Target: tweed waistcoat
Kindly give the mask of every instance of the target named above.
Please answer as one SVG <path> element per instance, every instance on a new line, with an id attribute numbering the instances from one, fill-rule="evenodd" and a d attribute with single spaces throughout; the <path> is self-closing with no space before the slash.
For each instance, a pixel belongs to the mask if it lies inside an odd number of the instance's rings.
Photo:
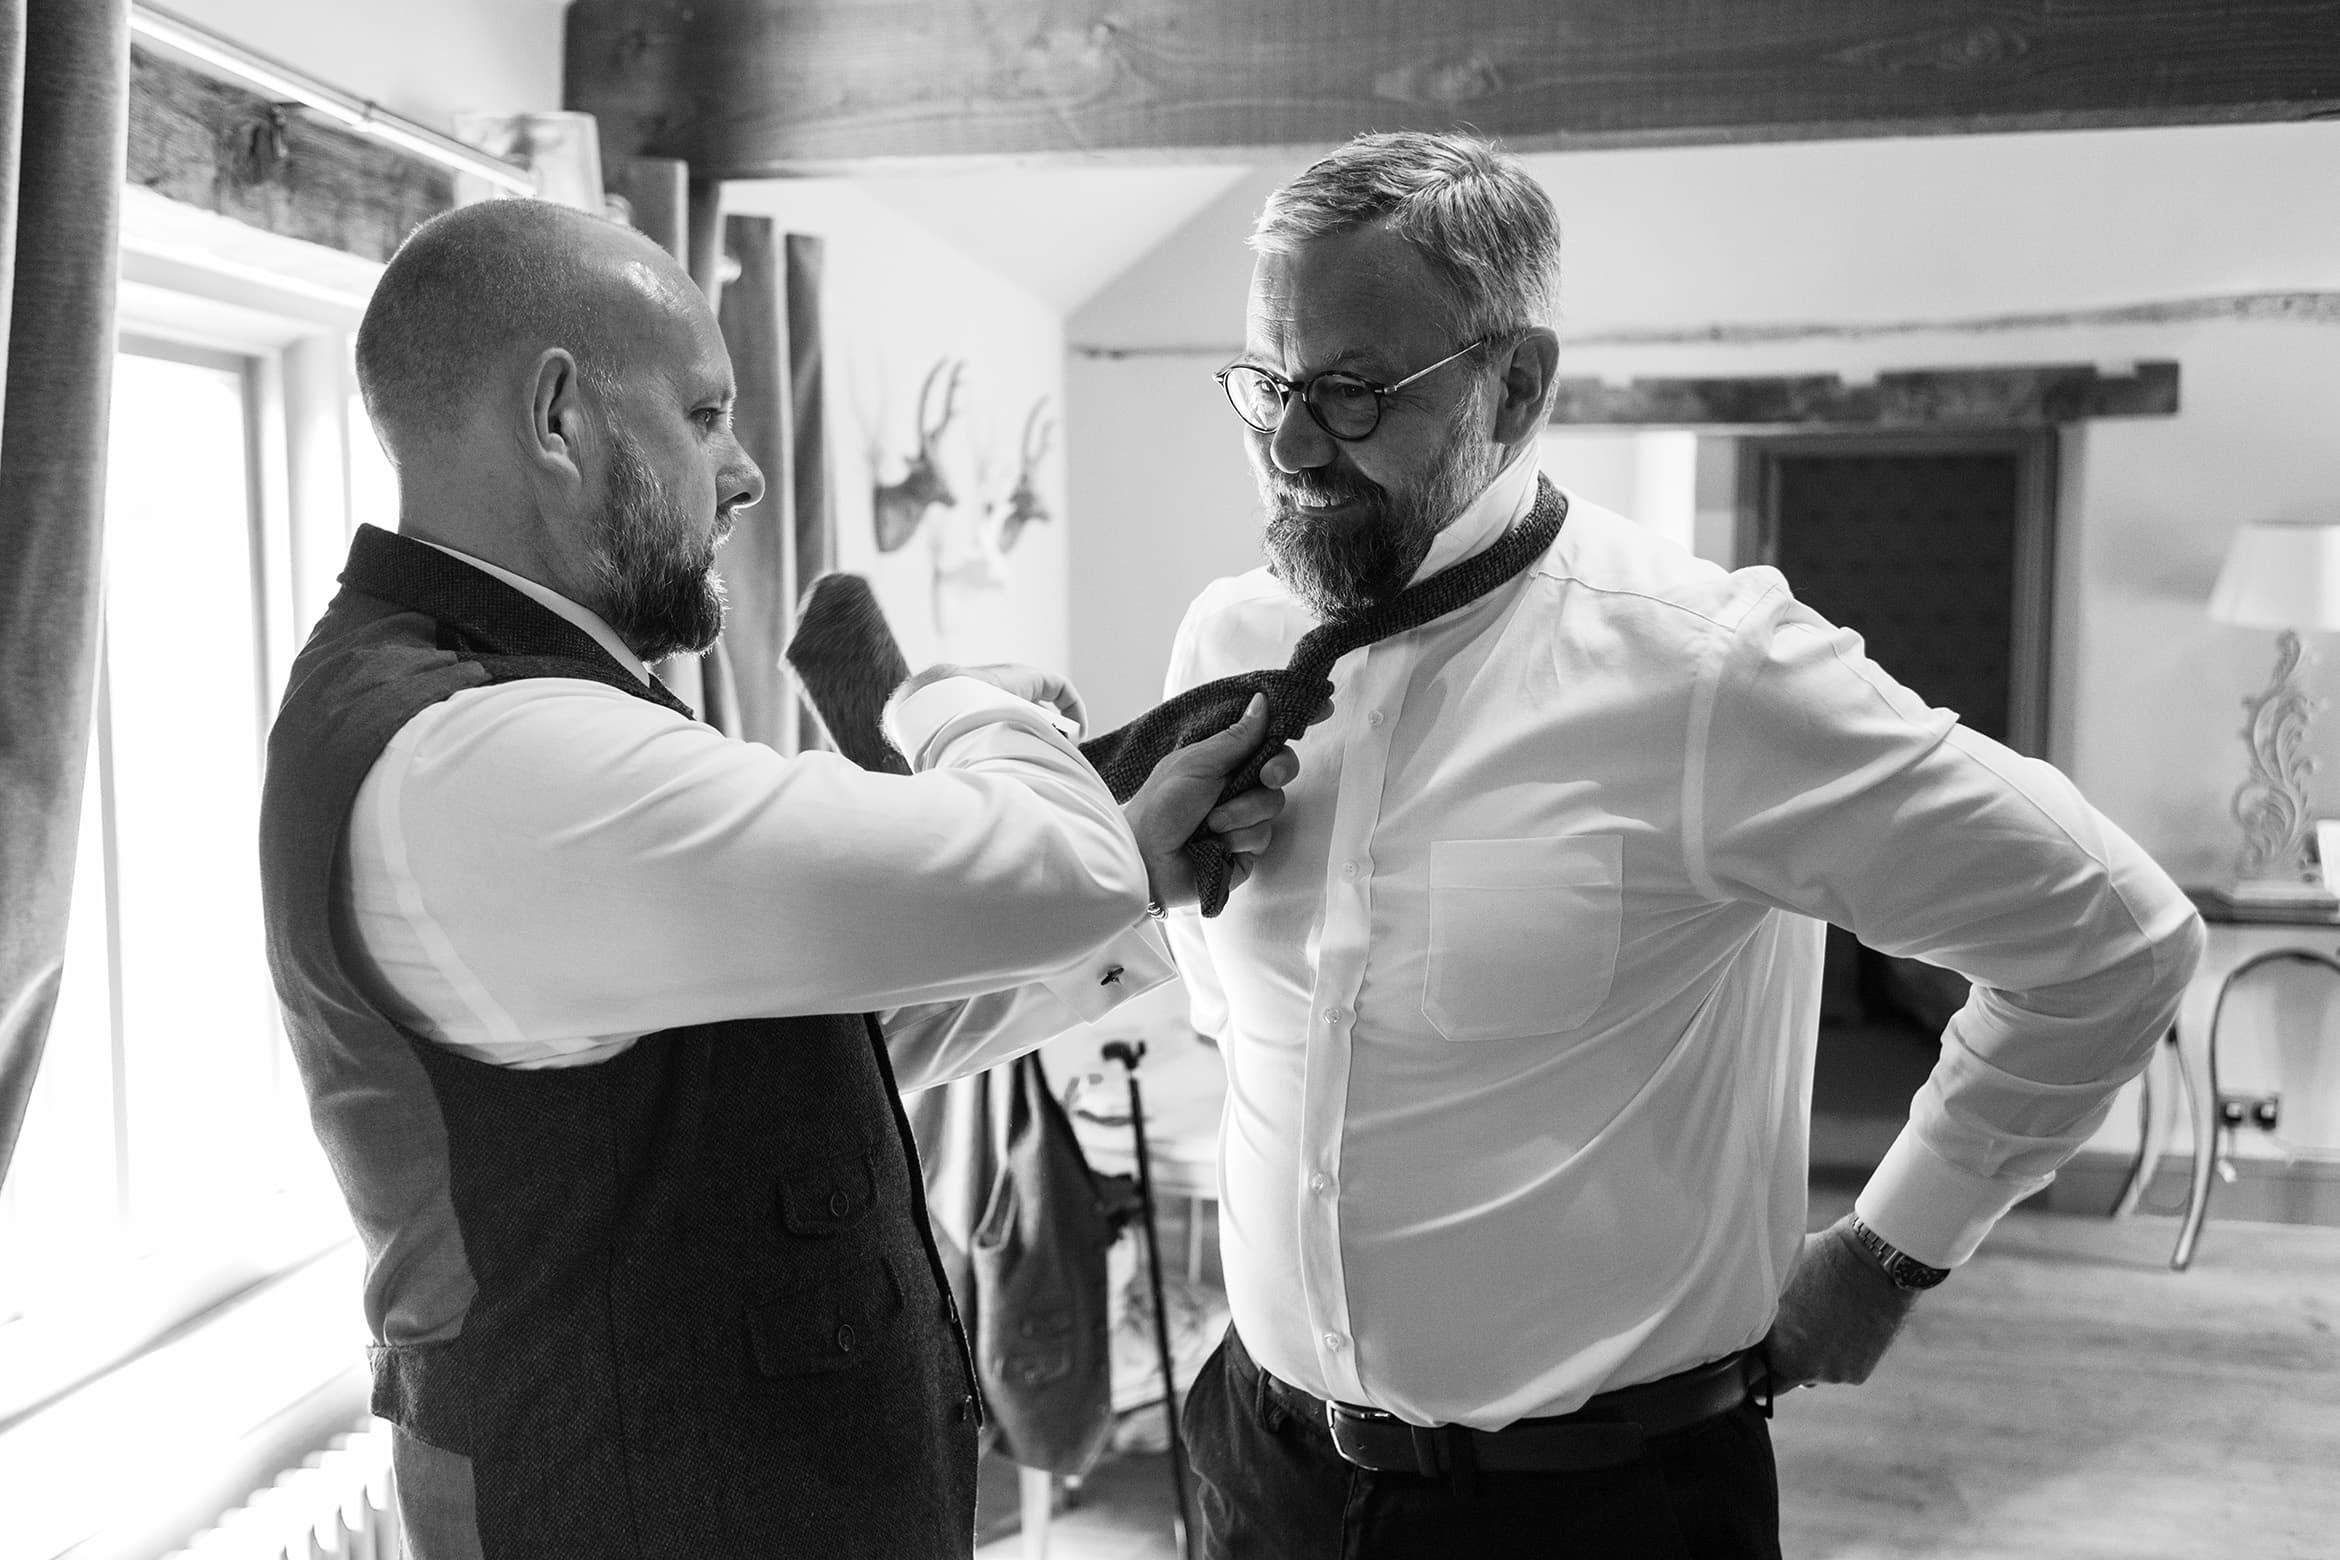
<path id="1" fill-rule="evenodd" d="M 300 655 L 270 740 L 261 836 L 268 953 L 315 1123 L 367 1250 L 375 1412 L 470 1465 L 481 1551 L 492 1560 L 593 1556 L 965 1556 L 972 1539 L 976 1411 L 965 1348 L 928 1230 L 917 1168 L 878 1028 L 866 1015 L 774 1016 L 663 1030 L 603 1064 L 544 1070 L 499 1069 L 406 1032 L 379 1005 L 334 884 L 353 799 L 376 758 L 407 719 L 461 690 L 528 677 L 586 678 L 689 712 L 609 657 L 589 636 L 502 582 L 417 542 L 368 528 L 356 539 L 340 592 Z"/>

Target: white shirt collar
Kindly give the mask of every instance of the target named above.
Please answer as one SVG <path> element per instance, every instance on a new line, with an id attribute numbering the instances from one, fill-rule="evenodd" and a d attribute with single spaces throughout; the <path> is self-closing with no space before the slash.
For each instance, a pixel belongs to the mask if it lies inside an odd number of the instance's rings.
<path id="1" fill-rule="evenodd" d="M 648 667 L 597 614 L 537 582 L 459 550 L 426 540 L 425 544 L 470 565 L 506 583 L 590 635 L 614 659 L 648 685 L 653 681 Z"/>
<path id="2" fill-rule="evenodd" d="M 1431 546 L 1409 582 L 1427 578 L 1489 545 L 1532 507 L 1540 468 L 1536 441 L 1530 440 L 1478 495 L 1465 506 L 1434 538 Z"/>

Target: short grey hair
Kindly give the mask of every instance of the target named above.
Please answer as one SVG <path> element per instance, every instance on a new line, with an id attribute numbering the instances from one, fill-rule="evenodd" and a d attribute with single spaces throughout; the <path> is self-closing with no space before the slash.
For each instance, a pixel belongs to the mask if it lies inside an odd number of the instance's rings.
<path id="1" fill-rule="evenodd" d="M 1518 159 L 1487 140 L 1464 134 L 1409 131 L 1360 135 L 1268 196 L 1248 242 L 1258 255 L 1286 254 L 1307 241 L 1343 234 L 1380 221 L 1411 244 L 1446 285 L 1459 316 L 1453 324 L 1466 337 L 1497 336 L 1555 323 L 1560 261 L 1560 226 L 1550 197 Z"/>

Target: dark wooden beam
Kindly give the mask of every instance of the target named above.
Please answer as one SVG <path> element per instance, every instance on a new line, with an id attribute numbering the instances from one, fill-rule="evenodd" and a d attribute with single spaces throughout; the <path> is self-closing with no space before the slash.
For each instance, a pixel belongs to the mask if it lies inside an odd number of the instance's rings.
<path id="1" fill-rule="evenodd" d="M 2340 111 L 2340 3 L 2314 0 L 1465 0 L 574 0 L 566 19 L 566 104 L 599 116 L 607 155 L 683 157 L 704 178 L 772 175 L 906 159 L 1246 155 L 1272 148 L 1322 148 L 1366 129 L 1474 127 L 1521 149 L 2316 118 Z"/>
<path id="2" fill-rule="evenodd" d="M 127 180 L 178 201 L 218 213 L 254 227 L 378 261 L 387 260 L 403 237 L 422 221 L 453 206 L 452 174 L 435 164 L 309 118 L 295 105 L 280 105 L 136 46 L 132 47 Z"/>
<path id="3" fill-rule="evenodd" d="M 1550 420 L 1561 426 L 1883 428 L 1897 429 L 2037 429 L 2091 418 L 2175 415 L 2178 409 L 2179 366 L 2173 361 L 2139 362 L 2131 375 L 2106 375 L 2090 365 L 1991 367 L 1882 373 L 1874 381 L 1849 383 L 1835 376 L 1637 379 L 1620 386 L 1593 379 L 1560 380 Z"/>

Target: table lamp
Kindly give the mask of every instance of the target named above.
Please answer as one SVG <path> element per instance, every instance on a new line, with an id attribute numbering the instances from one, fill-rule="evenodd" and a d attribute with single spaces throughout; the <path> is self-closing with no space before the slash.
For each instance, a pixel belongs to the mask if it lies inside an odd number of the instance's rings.
<path id="1" fill-rule="evenodd" d="M 2249 757 L 2249 774 L 2235 793 L 2231 809 L 2245 836 L 2230 897 L 2245 904 L 2332 904 L 2308 845 L 2315 829 L 2305 786 L 2317 767 L 2308 742 L 2313 718 L 2324 702 L 2309 695 L 2302 673 L 2311 661 L 2299 631 L 2340 631 L 2340 525 L 2254 522 L 2243 525 L 2232 541 L 2210 599 L 2209 615 L 2218 622 L 2279 629 L 2274 675 L 2264 691 L 2242 701 L 2249 717 L 2242 731 Z"/>

